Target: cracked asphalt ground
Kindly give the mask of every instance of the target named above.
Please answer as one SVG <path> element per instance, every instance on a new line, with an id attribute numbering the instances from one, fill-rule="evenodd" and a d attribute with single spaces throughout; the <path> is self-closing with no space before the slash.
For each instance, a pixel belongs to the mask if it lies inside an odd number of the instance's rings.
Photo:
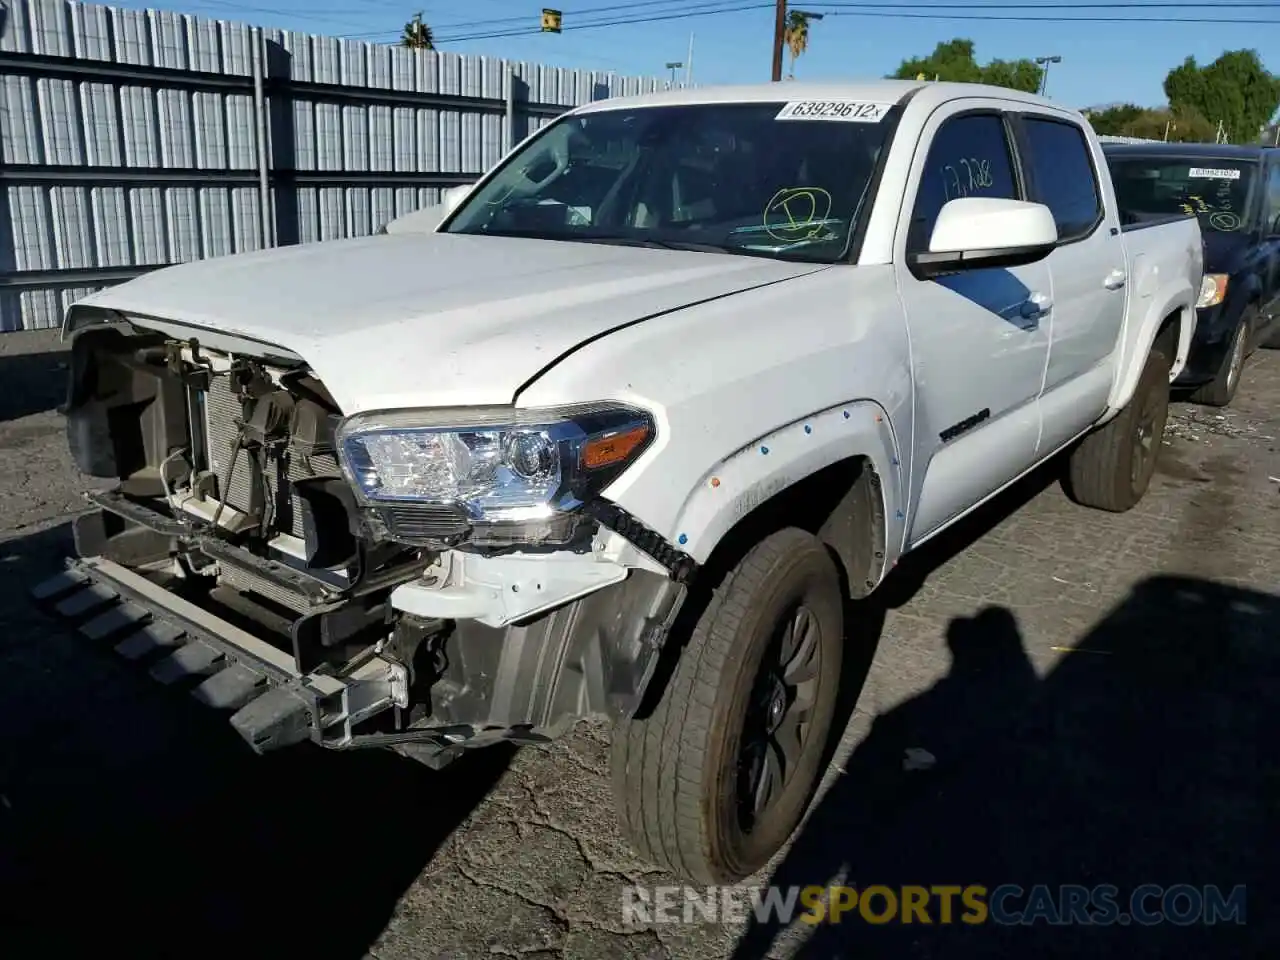
<path id="1" fill-rule="evenodd" d="M 61 400 L 63 357 L 49 334 L 0 336 L 0 932 L 7 956 L 76 956 L 116 951 L 129 956 L 672 958 L 767 957 L 1279 956 L 1274 874 L 1280 789 L 1275 705 L 1280 702 L 1280 455 L 1280 354 L 1260 352 L 1249 364 L 1238 400 L 1228 412 L 1177 406 L 1155 485 L 1138 509 L 1118 517 L 1073 507 L 1044 470 L 900 567 L 878 601 L 851 608 L 849 701 L 824 791 L 788 853 L 755 881 L 788 884 L 1114 884 L 1125 894 L 1140 883 L 1248 886 L 1246 924 L 1083 927 L 870 924 L 854 914 L 838 925 L 777 930 L 761 924 L 623 924 L 622 885 L 671 882 L 633 857 L 615 830 L 607 772 L 607 729 L 589 725 L 548 748 L 482 752 L 439 774 L 389 754 L 333 755 L 302 749 L 260 759 L 249 754 L 222 719 L 57 625 L 27 603 L 26 586 L 50 574 L 70 547 L 67 519 L 81 507 L 54 406 Z M 938 761 L 930 770 L 903 771 L 904 750 L 927 749 Z"/>

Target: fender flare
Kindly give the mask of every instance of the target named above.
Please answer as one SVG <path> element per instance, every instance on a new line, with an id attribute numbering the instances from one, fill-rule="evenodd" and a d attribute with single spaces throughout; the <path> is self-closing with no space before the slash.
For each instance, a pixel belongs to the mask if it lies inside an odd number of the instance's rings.
<path id="1" fill-rule="evenodd" d="M 884 562 L 880 577 L 897 561 L 903 540 L 905 515 L 903 470 L 896 435 L 886 411 L 872 400 L 853 400 L 822 410 L 758 437 L 755 441 L 714 463 L 702 476 L 698 485 L 686 498 L 677 516 L 676 541 L 698 564 L 705 563 L 728 533 L 761 505 L 824 468 L 856 456 L 866 457 L 873 465 L 882 502 L 884 543 L 875 545 L 877 552 L 883 551 Z"/>
<path id="2" fill-rule="evenodd" d="M 1172 288 L 1165 288 L 1149 299 L 1150 304 L 1133 334 L 1126 335 L 1116 377 L 1109 400 L 1107 419 L 1119 412 L 1134 395 L 1147 357 L 1166 318 L 1176 314 L 1178 318 L 1178 337 L 1175 355 L 1171 357 L 1171 381 L 1179 375 L 1186 363 L 1197 321 L 1194 305 L 1194 292 L 1186 282 Z"/>

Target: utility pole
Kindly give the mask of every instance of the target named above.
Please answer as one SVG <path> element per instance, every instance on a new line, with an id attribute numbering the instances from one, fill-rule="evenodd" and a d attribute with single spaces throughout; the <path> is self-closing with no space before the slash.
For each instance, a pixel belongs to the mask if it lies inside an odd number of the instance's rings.
<path id="1" fill-rule="evenodd" d="M 772 82 L 782 81 L 783 51 L 787 15 L 786 0 L 776 0 L 775 33 L 774 32 L 772 67 Z"/>
<path id="2" fill-rule="evenodd" d="M 691 31 L 687 56 L 685 63 L 685 86 L 688 87 L 692 85 L 693 69 L 694 43 L 694 33 Z"/>

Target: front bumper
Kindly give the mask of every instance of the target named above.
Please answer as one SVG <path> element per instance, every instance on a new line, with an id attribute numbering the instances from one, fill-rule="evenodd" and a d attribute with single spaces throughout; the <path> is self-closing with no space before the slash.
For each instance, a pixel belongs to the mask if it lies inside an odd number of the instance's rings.
<path id="1" fill-rule="evenodd" d="M 418 568 L 379 588 L 387 625 L 384 638 L 341 667 L 311 661 L 297 626 L 371 599 L 330 594 L 297 597 L 302 608 L 292 630 L 294 653 L 243 628 L 166 587 L 164 576 L 130 569 L 130 534 L 158 537 L 219 560 L 225 570 L 241 563 L 259 590 L 317 590 L 304 574 L 250 555 L 223 541 L 190 540 L 190 530 L 132 500 L 98 492 L 88 498 L 102 510 L 76 519 L 78 560 L 33 590 L 35 597 L 94 641 L 111 643 L 122 656 L 148 664 L 152 676 L 163 683 L 191 685 L 199 702 L 232 712 L 231 725 L 259 753 L 307 740 L 328 748 L 392 747 L 439 767 L 466 748 L 500 741 L 539 742 L 558 736 L 581 718 L 631 716 L 639 707 L 686 594 L 686 585 L 663 573 L 599 562 L 593 576 L 584 557 L 458 559 L 435 583 Z"/>
<path id="2" fill-rule="evenodd" d="M 234 711 L 230 723 L 258 753 L 308 739 L 329 747 L 343 748 L 354 742 L 353 726 L 386 709 L 408 705 L 408 677 L 404 666 L 374 655 L 341 676 L 324 673 L 301 674 L 291 656 L 116 562 L 100 557 L 69 561 L 64 571 L 36 586 L 31 594 L 59 615 L 75 622 L 80 632 L 94 641 L 114 643 L 115 651 L 130 660 L 151 661 L 150 676 L 165 685 L 198 680 L 192 693 L 198 701 L 215 708 Z"/>
<path id="3" fill-rule="evenodd" d="M 1178 387 L 1193 387 L 1212 381 L 1223 367 L 1231 342 L 1231 335 L 1234 331 L 1234 325 L 1225 310 L 1225 304 L 1197 310 L 1197 322 L 1186 364 L 1173 384 Z"/>

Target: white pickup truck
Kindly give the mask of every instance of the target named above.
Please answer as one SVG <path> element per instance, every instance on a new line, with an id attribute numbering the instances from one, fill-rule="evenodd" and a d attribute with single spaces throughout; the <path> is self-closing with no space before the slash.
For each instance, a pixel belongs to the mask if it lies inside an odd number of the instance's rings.
<path id="1" fill-rule="evenodd" d="M 309 739 L 330 748 L 388 747 L 438 767 L 472 746 L 555 738 L 584 716 L 611 718 L 619 818 L 641 854 L 701 882 L 738 880 L 761 867 L 789 837 L 815 789 L 837 692 L 846 622 L 904 555 L 1053 455 L 1067 450 L 1066 486 L 1077 502 L 1115 512 L 1135 506 L 1148 486 L 1165 424 L 1169 383 L 1185 362 L 1201 281 L 1201 237 L 1194 217 L 1122 229 L 1099 142 L 1080 114 L 1031 95 L 968 84 L 888 82 L 823 86 L 798 83 L 672 92 L 584 105 L 537 132 L 446 208 L 375 235 L 173 266 L 91 296 L 69 309 L 63 331 L 73 339 L 67 422 L 72 456 L 82 473 L 112 481 L 87 494 L 95 508 L 75 521 L 78 559 L 34 592 L 84 631 L 231 714 L 231 723 L 258 752 Z"/>

